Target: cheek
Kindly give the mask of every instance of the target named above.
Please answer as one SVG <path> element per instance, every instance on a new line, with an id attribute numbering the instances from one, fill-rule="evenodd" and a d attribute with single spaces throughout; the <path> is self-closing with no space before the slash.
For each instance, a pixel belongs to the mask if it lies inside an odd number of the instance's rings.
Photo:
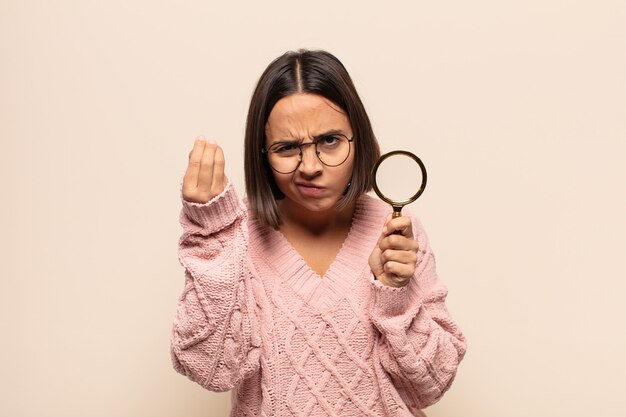
<path id="1" fill-rule="evenodd" d="M 273 175 L 274 181 L 277 186 L 280 190 L 284 192 L 290 181 L 291 176 L 289 175 L 284 175 L 278 174 L 274 172 Z"/>

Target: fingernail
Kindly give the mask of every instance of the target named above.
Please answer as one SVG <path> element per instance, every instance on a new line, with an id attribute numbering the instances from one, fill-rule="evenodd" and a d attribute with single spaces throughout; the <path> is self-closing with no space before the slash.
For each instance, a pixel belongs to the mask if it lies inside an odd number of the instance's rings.
<path id="1" fill-rule="evenodd" d="M 207 139 L 202 135 L 198 135 L 200 136 L 197 136 L 196 140 L 200 141 L 204 141 Z"/>
<path id="2" fill-rule="evenodd" d="M 215 140 L 211 139 L 209 139 L 208 142 L 209 144 L 213 144 L 213 145 L 217 144 Z"/>

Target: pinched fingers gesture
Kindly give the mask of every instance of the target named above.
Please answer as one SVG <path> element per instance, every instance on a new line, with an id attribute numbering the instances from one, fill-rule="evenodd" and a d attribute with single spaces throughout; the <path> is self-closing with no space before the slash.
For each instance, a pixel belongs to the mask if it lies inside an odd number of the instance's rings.
<path id="1" fill-rule="evenodd" d="M 226 187 L 228 180 L 224 173 L 225 161 L 223 151 L 214 141 L 207 141 L 204 137 L 199 137 L 195 140 L 193 148 L 190 153 L 188 166 L 183 179 L 182 193 L 183 197 L 186 201 L 204 204 L 222 192 Z"/>
<path id="2" fill-rule="evenodd" d="M 370 267 L 375 277 L 385 285 L 396 287 L 407 285 L 414 274 L 417 261 L 418 244 L 413 235 L 412 223 L 410 218 L 406 216 L 391 218 L 391 215 L 387 220 L 379 239 L 369 259 Z"/>

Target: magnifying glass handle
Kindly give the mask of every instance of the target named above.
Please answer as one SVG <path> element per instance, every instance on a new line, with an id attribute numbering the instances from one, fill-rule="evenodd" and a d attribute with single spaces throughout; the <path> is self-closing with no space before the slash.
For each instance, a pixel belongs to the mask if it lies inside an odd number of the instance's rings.
<path id="1" fill-rule="evenodd" d="M 392 218 L 402 217 L 402 213 L 401 212 L 402 206 L 397 206 L 393 205 L 392 207 L 393 209 Z M 402 232 L 398 230 L 397 230 L 392 233 L 393 234 L 401 234 Z"/>

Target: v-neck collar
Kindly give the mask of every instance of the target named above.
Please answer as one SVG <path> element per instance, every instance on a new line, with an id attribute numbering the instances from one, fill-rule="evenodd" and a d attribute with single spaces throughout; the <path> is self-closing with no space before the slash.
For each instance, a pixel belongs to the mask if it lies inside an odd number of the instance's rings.
<path id="1" fill-rule="evenodd" d="M 261 227 L 255 222 L 251 222 L 259 237 L 256 249 L 261 257 L 277 274 L 281 284 L 289 287 L 309 305 L 319 310 L 328 310 L 348 293 L 355 280 L 362 276 L 365 269 L 369 270 L 368 258 L 377 240 L 384 221 L 385 214 L 370 196 L 364 195 L 357 200 L 350 229 L 339 251 L 322 277 L 315 272 L 281 232 L 268 227 Z"/>

